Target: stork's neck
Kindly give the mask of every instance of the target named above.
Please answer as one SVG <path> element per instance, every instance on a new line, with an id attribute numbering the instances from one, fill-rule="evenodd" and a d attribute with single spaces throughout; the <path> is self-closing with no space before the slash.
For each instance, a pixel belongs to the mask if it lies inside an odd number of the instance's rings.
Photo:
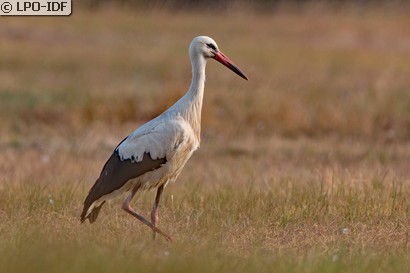
<path id="1" fill-rule="evenodd" d="M 187 96 L 191 99 L 190 103 L 200 103 L 201 106 L 203 97 L 205 82 L 205 77 L 206 59 L 203 57 L 198 55 L 191 59 L 192 65 L 192 81 L 189 89 L 187 93 Z"/>
<path id="2" fill-rule="evenodd" d="M 195 55 L 191 56 L 192 70 L 192 81 L 189 89 L 187 93 L 183 98 L 185 107 L 183 115 L 190 124 L 199 142 L 200 138 L 201 120 L 201 115 L 203 99 L 205 82 L 205 77 L 206 59 L 201 55 Z"/>

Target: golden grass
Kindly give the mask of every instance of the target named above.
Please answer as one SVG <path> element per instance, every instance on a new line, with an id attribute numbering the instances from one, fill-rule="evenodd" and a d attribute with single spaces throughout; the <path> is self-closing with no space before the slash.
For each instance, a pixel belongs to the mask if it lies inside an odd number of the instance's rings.
<path id="1" fill-rule="evenodd" d="M 190 269 L 195 272 L 229 270 L 245 271 L 258 270 L 269 272 L 278 266 L 280 272 L 287 272 L 293 268 L 296 272 L 340 272 L 347 268 L 355 272 L 351 266 L 359 264 L 359 272 L 383 272 L 405 272 L 408 265 L 409 238 L 408 229 L 410 204 L 407 198 L 410 188 L 395 175 L 381 172 L 355 174 L 335 168 L 331 170 L 317 170 L 317 174 L 306 180 L 300 180 L 294 177 L 256 176 L 245 170 L 254 166 L 242 163 L 242 181 L 223 181 L 210 188 L 208 183 L 216 176 L 209 172 L 206 179 L 200 176 L 191 181 L 181 178 L 181 183 L 168 187 L 161 204 L 160 226 L 173 235 L 175 242 L 169 245 L 161 237 L 152 243 L 150 230 L 121 211 L 119 199 L 104 208 L 98 221 L 93 225 L 79 223 L 78 216 L 87 183 L 76 184 L 59 178 L 59 183 L 26 184 L 18 183 L 5 183 L 0 195 L 1 217 L 1 260 L 4 272 L 43 271 L 101 270 L 106 273 L 116 267 L 119 271 L 132 270 L 174 271 Z M 137 203 L 138 210 L 147 216 L 153 197 L 151 193 L 143 196 Z M 209 167 L 197 167 L 194 171 L 203 173 Z M 192 176 L 192 165 L 188 165 L 187 173 Z M 383 267 L 378 269 L 373 263 Z"/>
<path id="2" fill-rule="evenodd" d="M 407 32 L 410 21 L 407 10 L 385 13 L 379 10 L 331 12 L 310 10 L 296 14 L 284 11 L 271 15 L 240 11 L 224 14 L 196 14 L 156 12 L 142 13 L 107 9 L 95 13 L 78 10 L 70 18 L 3 18 L 0 32 L 2 59 L 0 63 L 0 216 L 0 272 L 158 271 L 164 272 L 406 272 L 410 265 L 409 254 L 410 132 L 409 54 Z M 153 242 L 148 228 L 135 221 L 119 209 L 122 200 L 115 200 L 103 209 L 95 225 L 79 224 L 79 216 L 86 193 L 118 141 L 140 124 L 158 114 L 183 94 L 189 85 L 190 73 L 187 46 L 193 37 L 201 33 L 214 37 L 223 51 L 245 71 L 251 80 L 247 83 L 215 62 L 209 61 L 203 116 L 202 147 L 188 163 L 179 180 L 166 189 L 160 208 L 160 227 L 174 236 L 175 242 L 170 245 L 160 238 Z M 144 215 L 148 215 L 154 193 L 146 193 L 134 205 Z"/>

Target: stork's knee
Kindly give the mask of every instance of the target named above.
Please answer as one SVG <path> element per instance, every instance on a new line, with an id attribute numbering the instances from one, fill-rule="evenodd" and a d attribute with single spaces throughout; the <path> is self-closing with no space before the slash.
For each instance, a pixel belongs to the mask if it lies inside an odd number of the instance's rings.
<path id="1" fill-rule="evenodd" d="M 125 200 L 122 205 L 122 209 L 125 211 L 130 211 L 129 201 L 128 203 L 127 201 L 129 200 Z"/>

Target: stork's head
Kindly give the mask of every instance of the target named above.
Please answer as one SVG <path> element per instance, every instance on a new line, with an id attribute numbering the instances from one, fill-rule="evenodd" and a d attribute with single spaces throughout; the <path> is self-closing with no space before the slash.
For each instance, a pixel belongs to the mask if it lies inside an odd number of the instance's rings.
<path id="1" fill-rule="evenodd" d="M 226 56 L 219 50 L 218 46 L 215 41 L 211 38 L 206 36 L 198 36 L 193 39 L 189 48 L 189 52 L 191 59 L 198 55 L 202 56 L 206 59 L 213 58 L 227 67 L 243 78 L 249 80 L 242 71 Z"/>

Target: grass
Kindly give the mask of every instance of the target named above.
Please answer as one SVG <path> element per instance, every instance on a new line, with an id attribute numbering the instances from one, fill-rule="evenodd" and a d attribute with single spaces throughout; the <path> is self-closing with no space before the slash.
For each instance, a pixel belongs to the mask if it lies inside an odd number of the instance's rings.
<path id="1" fill-rule="evenodd" d="M 272 15 L 236 10 L 230 13 L 208 14 L 168 13 L 164 11 L 138 12 L 107 8 L 92 12 L 79 9 L 69 18 L 3 17 L 0 32 L 2 58 L 0 68 L 0 272 L 83 272 L 87 271 L 222 272 L 405 272 L 409 269 L 410 153 L 410 103 L 408 78 L 410 55 L 407 48 L 408 10 L 348 9 L 339 11 L 307 9 L 297 12 L 281 10 Z M 138 125 L 160 113 L 186 91 L 189 82 L 190 68 L 187 53 L 188 42 L 199 33 L 215 37 L 222 50 L 244 70 L 251 80 L 247 83 L 211 60 L 208 64 L 201 149 L 194 154 L 176 183 L 166 188 L 160 208 L 160 227 L 174 237 L 172 245 L 160 238 L 153 242 L 150 230 L 120 210 L 121 198 L 104 207 L 97 222 L 92 225 L 78 223 L 83 200 L 108 156 L 117 143 Z M 143 194 L 134 206 L 144 215 L 148 215 L 154 196 L 153 192 Z"/>
<path id="2" fill-rule="evenodd" d="M 94 225 L 82 225 L 77 221 L 84 189 L 59 185 L 34 186 L 8 185 L 1 195 L 2 219 L 0 242 L 2 246 L 0 258 L 4 272 L 20 272 L 29 270 L 34 272 L 109 271 L 143 270 L 156 271 L 191 271 L 198 272 L 235 270 L 242 273 L 251 270 L 289 272 L 372 272 L 404 272 L 409 264 L 408 215 L 410 204 L 408 200 L 409 188 L 385 177 L 375 176 L 371 180 L 352 185 L 345 181 L 339 181 L 339 175 L 335 174 L 330 182 L 323 178 L 304 185 L 289 179 L 274 179 L 263 187 L 252 185 L 235 186 L 230 184 L 209 188 L 201 181 L 183 186 L 173 186 L 162 202 L 161 226 L 174 236 L 175 243 L 170 244 L 161 238 L 153 243 L 148 229 L 131 219 L 121 211 L 119 200 L 104 209 L 98 223 Z M 153 195 L 145 194 L 138 203 L 138 208 L 147 214 Z"/>

